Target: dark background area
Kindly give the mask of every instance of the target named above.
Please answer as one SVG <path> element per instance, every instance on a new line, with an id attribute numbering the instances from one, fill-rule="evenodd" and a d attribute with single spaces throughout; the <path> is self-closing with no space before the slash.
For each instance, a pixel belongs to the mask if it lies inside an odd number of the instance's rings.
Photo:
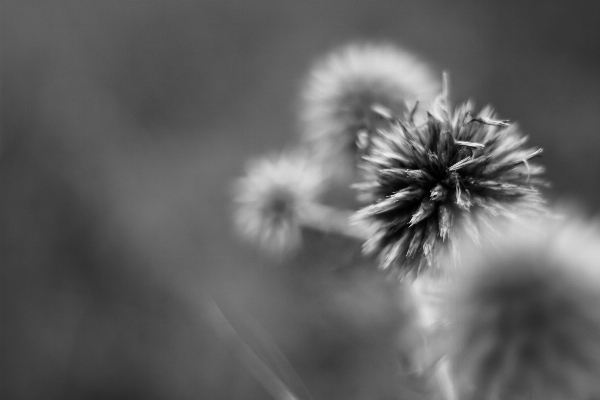
<path id="1" fill-rule="evenodd" d="M 411 347 L 398 290 L 359 255 L 359 244 L 308 232 L 306 250 L 284 265 L 263 259 L 231 233 L 231 181 L 242 173 L 246 160 L 297 143 L 296 107 L 299 88 L 314 59 L 351 40 L 387 40 L 409 49 L 431 63 L 436 72 L 450 71 L 454 102 L 473 98 L 480 107 L 491 103 L 502 118 L 518 121 L 533 146 L 543 146 L 547 177 L 554 185 L 546 192 L 550 201 L 575 201 L 588 215 L 600 212 L 600 130 L 600 3 L 594 0 L 564 1 L 241 1 L 2 1 L 0 11 L 1 129 L 0 133 L 1 267 L 0 397 L 4 399 L 127 399 L 268 398 L 263 386 L 252 376 L 235 341 L 223 334 L 213 316 L 215 299 L 247 342 L 266 337 L 286 356 L 314 399 L 373 399 L 422 398 L 424 384 L 402 373 L 394 346 Z M 248 318 L 261 326 L 268 334 L 245 333 Z"/>

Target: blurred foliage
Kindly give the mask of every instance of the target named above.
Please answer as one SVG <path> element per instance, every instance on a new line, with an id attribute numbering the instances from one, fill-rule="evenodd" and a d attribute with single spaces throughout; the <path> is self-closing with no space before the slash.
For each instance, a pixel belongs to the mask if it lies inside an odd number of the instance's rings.
<path id="1" fill-rule="evenodd" d="M 400 290 L 376 271 L 341 239 L 309 236 L 306 250 L 287 266 L 265 261 L 233 237 L 230 227 L 230 184 L 248 158 L 296 141 L 296 96 L 305 74 L 315 57 L 353 39 L 385 39 L 405 46 L 441 69 L 450 70 L 456 102 L 471 96 L 481 105 L 492 102 L 502 117 L 519 121 L 531 144 L 543 147 L 548 180 L 555 182 L 549 198 L 571 198 L 597 213 L 600 200 L 599 128 L 600 124 L 600 3 L 593 1 L 341 1 L 313 2 L 250 1 L 2 1 L 0 15 L 1 131 L 1 274 L 0 397 L 13 399 L 178 398 L 265 398 L 267 394 L 216 330 L 205 308 L 215 298 L 234 322 L 253 317 L 286 356 L 314 398 L 375 399 L 422 398 L 425 385 L 401 374 L 401 356 L 390 351 L 399 341 L 410 349 L 406 328 L 410 320 L 399 305 Z M 321 250 L 323 240 L 331 242 L 327 254 Z"/>

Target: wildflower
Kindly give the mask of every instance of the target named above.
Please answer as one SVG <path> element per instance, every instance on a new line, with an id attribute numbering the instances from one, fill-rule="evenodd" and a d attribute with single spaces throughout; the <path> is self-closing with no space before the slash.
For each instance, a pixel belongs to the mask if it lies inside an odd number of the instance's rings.
<path id="1" fill-rule="evenodd" d="M 470 256 L 465 259 L 453 284 L 452 306 L 447 314 L 450 322 L 450 340 L 449 355 L 458 398 L 467 400 L 510 399 L 590 399 L 600 397 L 600 251 L 600 236 L 598 227 L 578 222 L 555 222 L 544 222 L 534 228 L 518 225 L 485 242 L 481 249 L 465 248 Z"/>
<path id="2" fill-rule="evenodd" d="M 245 238 L 256 243 L 261 249 L 271 254 L 281 256 L 289 253 L 300 247 L 302 241 L 301 230 L 301 222 L 310 205 L 322 190 L 322 174 L 304 155 L 297 154 L 284 154 L 277 156 L 255 160 L 249 163 L 246 176 L 237 181 L 235 187 L 235 201 L 237 206 L 234 213 L 234 223 L 239 233 Z"/>
<path id="3" fill-rule="evenodd" d="M 348 172 L 353 173 L 357 159 L 360 160 L 360 150 L 368 145 L 369 136 L 375 128 L 388 122 L 380 117 L 381 112 L 374 112 L 372 108 L 399 113 L 406 109 L 406 101 L 431 100 L 438 93 L 439 82 L 434 78 L 427 65 L 408 52 L 387 44 L 353 44 L 342 48 L 316 64 L 308 77 L 302 96 L 301 121 L 303 126 L 303 136 L 306 142 L 313 145 L 315 154 L 319 161 L 335 172 L 337 176 L 348 176 Z"/>
<path id="4" fill-rule="evenodd" d="M 359 191 L 359 198 L 371 203 L 357 213 L 356 220 L 371 221 L 376 232 L 365 242 L 364 251 L 370 254 L 380 254 L 382 268 L 394 266 L 401 275 L 440 271 L 436 261 L 441 250 L 453 249 L 453 242 L 458 236 L 467 235 L 477 242 L 479 226 L 499 217 L 514 218 L 520 213 L 540 212 L 542 200 L 537 187 L 543 183 L 539 177 L 544 168 L 528 161 L 541 153 L 542 149 L 531 149 L 524 146 L 526 139 L 515 125 L 496 120 L 492 108 L 486 107 L 475 117 L 472 112 L 472 104 L 468 102 L 452 113 L 448 104 L 446 91 L 436 101 L 423 124 L 415 122 L 415 109 L 373 137 L 370 152 L 364 158 L 365 182 L 354 185 Z"/>

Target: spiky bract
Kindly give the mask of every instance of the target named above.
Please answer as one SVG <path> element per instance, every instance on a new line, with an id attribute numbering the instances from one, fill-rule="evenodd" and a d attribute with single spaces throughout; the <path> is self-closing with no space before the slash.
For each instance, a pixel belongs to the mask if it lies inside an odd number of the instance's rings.
<path id="1" fill-rule="evenodd" d="M 598 227 L 578 222 L 560 223 L 555 221 L 542 223 L 534 228 L 522 224 L 509 230 L 502 230 L 480 248 L 474 249 L 469 245 L 463 249 L 466 253 L 458 275 L 452 282 L 448 316 L 450 345 L 448 353 L 452 366 L 454 380 L 459 399 L 470 400 L 521 399 L 546 400 L 570 399 L 579 400 L 600 398 L 600 231 Z"/>
<path id="2" fill-rule="evenodd" d="M 486 107 L 475 117 L 469 102 L 457 108 L 455 112 L 450 111 L 445 96 L 439 96 L 424 123 L 416 123 L 412 112 L 373 137 L 370 153 L 364 157 L 365 182 L 357 185 L 360 198 L 372 204 L 359 211 L 356 217 L 374 223 L 376 232 L 364 244 L 365 253 L 380 254 L 383 268 L 395 266 L 400 275 L 439 271 L 436 259 L 441 249 L 452 248 L 452 242 L 460 235 L 467 235 L 476 241 L 478 236 L 478 226 L 493 218 L 508 217 L 541 210 L 541 197 L 537 188 L 542 182 L 539 176 L 543 168 L 528 161 L 542 151 L 525 147 L 526 139 L 515 125 L 510 125 L 505 121 L 497 121 L 491 108 Z"/>
<path id="3" fill-rule="evenodd" d="M 306 82 L 302 93 L 301 114 L 302 130 L 304 140 L 312 145 L 314 153 L 323 164 L 335 172 L 334 176 L 350 176 L 354 174 L 357 156 L 357 140 L 365 140 L 366 136 L 382 123 L 387 123 L 371 110 L 373 106 L 381 106 L 396 113 L 406 110 L 406 101 L 424 100 L 431 101 L 439 91 L 440 83 L 430 71 L 428 66 L 409 52 L 387 44 L 351 44 L 336 51 L 315 65 Z"/>
<path id="4" fill-rule="evenodd" d="M 261 158 L 250 162 L 247 169 L 247 175 L 236 182 L 234 189 L 236 208 L 234 214 L 234 223 L 239 233 L 248 240 L 256 243 L 262 250 L 273 255 L 280 256 L 292 252 L 301 245 L 302 238 L 300 225 L 307 208 L 322 191 L 322 173 L 305 155 L 298 153 Z"/>

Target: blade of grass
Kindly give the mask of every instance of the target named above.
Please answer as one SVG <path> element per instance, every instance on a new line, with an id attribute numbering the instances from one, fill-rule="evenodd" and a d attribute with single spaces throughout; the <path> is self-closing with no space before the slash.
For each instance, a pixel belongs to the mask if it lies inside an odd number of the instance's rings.
<path id="1" fill-rule="evenodd" d="M 253 318 L 248 314 L 245 319 L 246 325 L 250 329 L 252 337 L 257 339 L 259 347 L 264 350 L 271 363 L 283 378 L 283 380 L 296 389 L 296 392 L 302 391 L 302 398 L 309 400 L 314 400 L 310 394 L 307 388 L 298 375 L 291 364 L 279 348 L 270 337 L 264 328 Z"/>
<path id="2" fill-rule="evenodd" d="M 302 400 L 294 394 L 282 380 L 258 355 L 247 343 L 236 330 L 214 300 L 211 305 L 207 307 L 210 318 L 219 332 L 230 342 L 234 344 L 248 370 L 254 377 L 264 388 L 268 392 L 277 400 Z"/>

